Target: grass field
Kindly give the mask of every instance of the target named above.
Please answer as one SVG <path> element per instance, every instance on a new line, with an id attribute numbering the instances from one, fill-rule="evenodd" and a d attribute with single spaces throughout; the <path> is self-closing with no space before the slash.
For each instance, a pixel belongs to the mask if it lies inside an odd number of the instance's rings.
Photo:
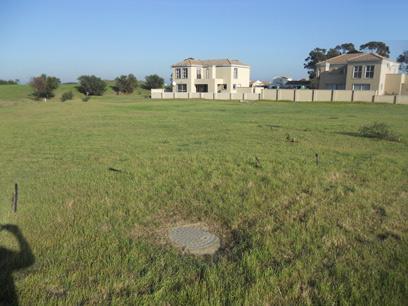
<path id="1" fill-rule="evenodd" d="M 25 97 L 30 90 L 23 86 L 0 86 L 0 224 L 17 224 L 33 250 L 35 264 L 14 274 L 17 291 L 22 305 L 81 304 L 124 305 L 128 304 L 173 305 L 359 304 L 386 305 L 405 304 L 408 298 L 408 106 L 401 105 L 322 103 L 288 103 L 266 102 L 248 103 L 212 101 L 152 101 L 143 98 L 143 93 L 130 96 L 116 96 L 111 93 L 82 103 L 77 93 L 74 101 L 62 103 L 57 98 L 46 103 L 32 101 Z M 166 231 L 172 224 L 203 222 L 222 237 L 223 247 L 215 257 L 198 257 L 182 255 L 165 241 Z M 361 138 L 355 134 L 360 126 L 375 121 L 386 122 L 401 138 L 400 142 Z M 15 181 L 21 187 L 17 214 L 11 213 L 10 204 Z M 0 247 L 15 248 L 17 243 L 3 230 L 0 234 Z M 319 166 L 315 161 L 316 152 L 320 158 Z M 123 172 L 109 171 L 110 166 Z"/>

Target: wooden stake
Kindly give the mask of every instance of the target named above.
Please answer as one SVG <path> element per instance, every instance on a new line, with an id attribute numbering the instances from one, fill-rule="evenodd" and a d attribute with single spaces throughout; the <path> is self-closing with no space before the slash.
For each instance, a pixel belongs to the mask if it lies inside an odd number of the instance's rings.
<path id="1" fill-rule="evenodd" d="M 15 189 L 12 199 L 12 209 L 15 214 L 17 210 L 18 198 L 18 185 L 19 184 L 15 183 Z"/>

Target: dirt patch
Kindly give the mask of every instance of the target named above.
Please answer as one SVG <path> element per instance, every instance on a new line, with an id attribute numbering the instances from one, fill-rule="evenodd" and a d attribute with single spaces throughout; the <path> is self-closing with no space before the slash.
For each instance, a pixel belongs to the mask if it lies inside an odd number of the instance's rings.
<path id="1" fill-rule="evenodd" d="M 341 173 L 334 171 L 335 172 L 330 172 L 327 177 L 328 181 L 334 183 L 342 179 L 343 176 L 342 173 Z"/>
<path id="2" fill-rule="evenodd" d="M 253 242 L 249 233 L 254 225 L 250 226 L 246 222 L 237 225 L 231 228 L 216 222 L 208 218 L 204 219 L 200 219 L 192 217 L 188 218 L 184 217 L 175 211 L 168 212 L 164 211 L 160 211 L 155 215 L 150 218 L 146 218 L 142 223 L 135 224 L 129 233 L 129 239 L 143 241 L 164 247 L 174 247 L 169 238 L 169 231 L 176 227 L 194 226 L 209 232 L 217 236 L 221 242 L 218 251 L 214 254 L 209 256 L 213 263 L 223 256 L 233 261 L 238 260 L 248 251 L 253 248 Z M 188 254 L 181 248 L 177 248 L 181 254 Z"/>

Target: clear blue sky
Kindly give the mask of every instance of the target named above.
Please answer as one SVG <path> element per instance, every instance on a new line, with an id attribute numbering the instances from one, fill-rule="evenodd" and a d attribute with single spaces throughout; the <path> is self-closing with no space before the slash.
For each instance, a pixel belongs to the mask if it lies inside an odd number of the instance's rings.
<path id="1" fill-rule="evenodd" d="M 357 46 L 371 40 L 385 41 L 391 48 L 391 57 L 395 58 L 404 49 L 408 49 L 408 0 L 371 1 L 351 0 L 334 1 L 310 0 L 275 1 L 269 0 L 250 1 L 230 0 L 109 0 L 0 0 L 0 79 L 20 79 L 26 82 L 30 77 L 43 73 L 58 76 L 64 81 L 74 81 L 80 74 L 95 74 L 107 79 L 113 78 L 120 74 L 134 73 L 139 79 L 148 74 L 156 73 L 168 79 L 170 72 L 170 65 L 187 57 L 202 58 L 226 58 L 239 59 L 252 66 L 252 79 L 270 79 L 277 75 L 288 75 L 296 78 L 307 77 L 303 67 L 304 60 L 311 49 L 317 46 L 327 48 L 346 42 L 354 42 Z"/>

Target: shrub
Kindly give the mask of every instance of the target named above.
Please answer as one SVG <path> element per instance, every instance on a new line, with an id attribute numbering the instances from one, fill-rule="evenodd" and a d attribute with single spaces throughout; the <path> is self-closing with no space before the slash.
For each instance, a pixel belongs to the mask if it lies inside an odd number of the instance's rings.
<path id="1" fill-rule="evenodd" d="M 120 76 L 115 79 L 115 86 L 112 87 L 114 91 L 118 94 L 122 93 L 125 94 L 129 94 L 133 92 L 135 87 L 137 87 L 138 83 L 136 77 L 132 74 L 127 75 L 129 76 L 123 75 Z"/>
<path id="2" fill-rule="evenodd" d="M 164 84 L 164 79 L 159 76 L 155 74 L 153 75 L 149 75 L 145 77 L 145 80 L 143 84 L 143 88 L 148 90 L 156 88 L 163 88 Z"/>
<path id="3" fill-rule="evenodd" d="M 107 84 L 100 78 L 97 77 L 93 75 L 89 76 L 90 75 L 83 75 L 78 78 L 78 79 L 80 83 L 78 87 L 78 91 L 88 96 L 89 95 L 94 95 L 98 96 L 103 95 L 106 89 Z"/>
<path id="4" fill-rule="evenodd" d="M 364 137 L 381 139 L 393 141 L 398 141 L 400 140 L 398 136 L 392 131 L 391 130 L 387 124 L 378 122 L 374 122 L 374 123 L 368 125 L 364 125 L 359 128 L 358 132 L 359 136 Z"/>
<path id="5" fill-rule="evenodd" d="M 83 102 L 86 102 L 90 100 L 90 96 L 84 96 L 82 99 Z"/>
<path id="6" fill-rule="evenodd" d="M 61 81 L 57 78 L 43 74 L 41 76 L 35 77 L 31 80 L 30 84 L 34 91 L 33 96 L 37 98 L 50 98 L 54 96 L 53 90 L 54 91 L 59 86 L 60 82 Z"/>
<path id="7" fill-rule="evenodd" d="M 73 95 L 72 91 L 67 91 L 69 92 L 64 92 L 61 97 L 61 101 L 64 102 L 68 100 L 72 100 L 74 95 Z"/>

